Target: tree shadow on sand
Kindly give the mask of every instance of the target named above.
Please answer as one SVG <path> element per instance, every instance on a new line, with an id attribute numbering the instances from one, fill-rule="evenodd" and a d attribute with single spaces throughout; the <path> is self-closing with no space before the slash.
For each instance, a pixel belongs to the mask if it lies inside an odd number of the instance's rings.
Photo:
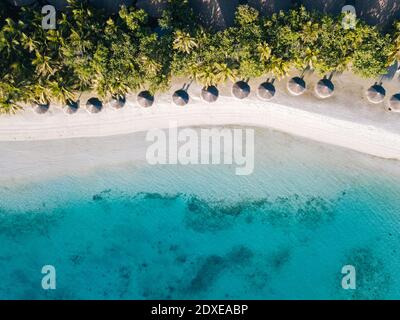
<path id="1" fill-rule="evenodd" d="M 239 0 L 189 0 L 189 2 L 194 11 L 203 25 L 214 30 L 222 30 L 228 27 L 233 25 L 234 21 L 235 14 L 237 6 L 240 4 Z"/>
<path id="2" fill-rule="evenodd" d="M 400 2 L 397 0 L 357 0 L 355 6 L 357 10 L 357 16 L 369 24 L 378 26 L 381 29 L 386 30 L 390 28 L 395 20 L 400 19 Z"/>

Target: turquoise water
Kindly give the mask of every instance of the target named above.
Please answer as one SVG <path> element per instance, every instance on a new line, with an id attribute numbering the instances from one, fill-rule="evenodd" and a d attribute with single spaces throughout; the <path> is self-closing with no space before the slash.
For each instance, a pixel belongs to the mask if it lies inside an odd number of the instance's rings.
<path id="1" fill-rule="evenodd" d="M 37 180 L 3 180 L 0 189 L 0 299 L 234 299 L 400 299 L 400 181 L 399 168 L 397 162 L 374 159 L 348 151 L 325 146 L 273 132 L 258 130 L 256 137 L 256 165 L 254 174 L 246 177 L 235 176 L 232 168 L 223 166 L 171 166 L 151 167 L 133 161 L 101 167 L 79 174 L 74 171 Z M 41 267 L 48 264 L 53 265 L 57 272 L 57 290 L 41 289 Z M 357 290 L 345 290 L 341 288 L 342 266 L 355 265 L 357 273 Z M 9 152 L 28 147 L 22 143 Z M 0 150 L 6 150 L 6 146 L 0 143 Z M 67 153 L 75 154 L 71 146 Z"/>

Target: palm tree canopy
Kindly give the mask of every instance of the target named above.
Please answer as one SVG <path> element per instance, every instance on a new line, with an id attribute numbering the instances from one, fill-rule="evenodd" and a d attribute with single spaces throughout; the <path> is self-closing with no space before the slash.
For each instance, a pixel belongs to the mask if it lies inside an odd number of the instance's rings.
<path id="1" fill-rule="evenodd" d="M 327 79 L 321 79 L 317 84 L 315 88 L 315 91 L 317 95 L 321 98 L 327 98 L 333 95 L 334 91 L 334 85 L 331 80 Z"/>
<path id="2" fill-rule="evenodd" d="M 244 81 L 239 81 L 235 83 L 232 88 L 232 93 L 235 97 L 239 99 L 243 99 L 249 96 L 251 90 L 249 85 Z"/>
<path id="3" fill-rule="evenodd" d="M 0 113 L 17 110 L 19 102 L 32 101 L 39 103 L 57 102 L 64 106 L 68 100 L 76 100 L 75 93 L 93 90 L 100 99 L 114 95 L 122 95 L 146 87 L 153 93 L 161 89 L 169 89 L 172 78 L 181 77 L 190 78 L 200 83 L 202 87 L 217 86 L 229 79 L 234 83 L 238 80 L 261 77 L 271 73 L 276 77 L 286 76 L 290 70 L 311 67 L 320 74 L 349 70 L 365 78 L 378 78 L 395 58 L 400 59 L 400 23 L 388 35 L 373 27 L 360 22 L 355 29 L 344 29 L 340 18 L 308 12 L 302 7 L 286 12 L 280 11 L 299 1 L 281 0 L 137 0 L 100 0 L 116 7 L 121 3 L 135 3 L 140 7 L 153 6 L 161 17 L 158 21 L 149 18 L 144 10 L 138 10 L 133 6 L 122 6 L 118 14 L 112 15 L 106 10 L 98 10 L 92 6 L 93 1 L 68 0 L 69 5 L 57 15 L 57 28 L 53 30 L 43 30 L 42 23 L 43 16 L 35 5 L 21 10 L 12 10 L 0 0 Z M 193 13 L 192 7 L 210 7 L 203 12 L 218 10 L 209 17 L 220 17 L 226 20 L 225 13 L 231 17 L 232 27 L 217 32 L 200 26 L 201 15 Z M 291 93 L 298 95 L 305 91 L 305 86 L 295 82 L 288 85 Z M 250 94 L 239 87 L 235 89 L 242 99 Z M 329 7 L 340 10 L 333 2 L 346 2 L 341 0 L 332 0 Z M 395 0 L 373 0 L 377 3 L 395 3 Z M 370 94 L 379 100 L 383 97 L 377 91 Z M 259 9 L 269 17 L 261 17 L 255 8 Z M 299 2 L 313 4 L 316 0 L 303 0 Z M 378 16 L 385 18 L 385 14 L 390 5 Z M 31 0 L 6 0 L 11 3 Z M 237 7 L 241 2 L 250 4 Z M 236 8 L 236 20 L 232 19 Z"/>
<path id="4" fill-rule="evenodd" d="M 306 84 L 304 80 L 302 78 L 298 77 L 292 77 L 288 82 L 287 87 L 289 92 L 294 95 L 300 95 L 304 93 L 306 89 Z"/>
<path id="5" fill-rule="evenodd" d="M 189 101 L 189 97 L 188 93 L 184 90 L 180 89 L 182 90 L 177 90 L 173 95 L 173 101 L 176 105 L 181 106 L 182 106 L 186 105 Z"/>
<path id="6" fill-rule="evenodd" d="M 400 112 L 400 94 L 394 94 L 391 98 L 389 102 L 388 110 L 394 112 Z"/>
<path id="7" fill-rule="evenodd" d="M 173 42 L 173 49 L 177 50 L 182 53 L 186 53 L 189 54 L 194 48 L 198 47 L 195 38 L 191 37 L 192 36 L 188 33 L 183 32 L 179 30 L 175 32 L 175 39 Z"/>
<path id="8" fill-rule="evenodd" d="M 201 92 L 201 96 L 204 101 L 211 103 L 217 101 L 218 97 L 219 97 L 219 93 L 218 89 L 214 86 L 207 86 L 209 87 L 204 87 Z"/>
<path id="9" fill-rule="evenodd" d="M 79 108 L 79 103 L 75 101 L 71 101 L 71 100 L 64 105 L 63 109 L 66 114 L 73 114 L 77 112 Z"/>
<path id="10" fill-rule="evenodd" d="M 379 103 L 383 102 L 384 99 L 386 94 L 386 91 L 381 85 L 375 84 L 368 89 L 366 93 L 367 99 L 372 103 Z"/>
<path id="11" fill-rule="evenodd" d="M 150 107 L 153 105 L 154 101 L 154 96 L 148 91 L 143 91 L 138 94 L 137 99 L 138 104 L 142 107 Z"/>
<path id="12" fill-rule="evenodd" d="M 275 96 L 276 90 L 274 85 L 270 82 L 265 82 L 261 84 L 260 85 L 258 89 L 258 94 L 261 99 L 266 100 L 270 100 Z"/>
<path id="13" fill-rule="evenodd" d="M 103 108 L 102 102 L 97 98 L 92 97 L 92 98 L 89 99 L 86 104 L 86 108 L 89 113 L 99 113 Z"/>

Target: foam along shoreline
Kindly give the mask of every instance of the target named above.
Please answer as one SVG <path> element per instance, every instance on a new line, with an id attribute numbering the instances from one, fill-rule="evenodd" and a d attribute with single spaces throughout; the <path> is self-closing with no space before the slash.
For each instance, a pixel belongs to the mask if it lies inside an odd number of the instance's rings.
<path id="1" fill-rule="evenodd" d="M 148 130 L 154 128 L 167 128 L 174 122 L 180 127 L 238 125 L 269 128 L 320 142 L 347 148 L 378 157 L 400 160 L 400 115 L 384 111 L 384 104 L 372 105 L 367 102 L 363 94 L 371 82 L 367 81 L 349 84 L 352 76 L 343 76 L 334 80 L 336 86 L 335 95 L 328 99 L 322 100 L 315 97 L 312 88 L 319 78 L 307 78 L 308 92 L 300 97 L 293 97 L 287 94 L 285 87 L 287 78 L 277 83 L 277 96 L 270 102 L 261 101 L 256 95 L 259 80 L 249 83 L 252 89 L 251 95 L 246 99 L 240 101 L 230 96 L 230 86 L 221 87 L 218 101 L 211 104 L 205 102 L 200 98 L 201 88 L 194 84 L 189 88 L 190 101 L 188 105 L 181 107 L 173 105 L 171 97 L 173 92 L 182 86 L 176 82 L 169 92 L 156 96 L 154 105 L 149 108 L 142 108 L 137 105 L 135 97 L 128 97 L 126 106 L 119 110 L 108 107 L 98 114 L 90 114 L 85 111 L 83 99 L 79 111 L 72 115 L 65 114 L 60 108 L 51 106 L 49 112 L 43 115 L 39 115 L 28 109 L 18 114 L 0 117 L 0 141 L 49 140 L 88 137 L 100 137 L 126 134 Z M 388 96 L 395 92 L 396 83 L 387 83 L 386 87 Z"/>

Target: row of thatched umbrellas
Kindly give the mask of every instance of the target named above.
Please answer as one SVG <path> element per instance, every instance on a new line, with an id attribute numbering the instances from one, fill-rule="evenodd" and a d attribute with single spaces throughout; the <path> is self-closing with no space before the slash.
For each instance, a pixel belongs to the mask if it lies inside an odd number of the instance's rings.
<path id="1" fill-rule="evenodd" d="M 382 103 L 386 96 L 386 91 L 381 84 L 376 83 L 367 89 L 366 96 L 369 102 L 376 104 Z M 334 91 L 334 85 L 330 79 L 324 78 L 319 81 L 316 86 L 315 89 L 316 94 L 321 98 L 328 98 L 333 95 Z M 294 95 L 299 95 L 303 94 L 306 90 L 306 85 L 304 79 L 300 77 L 295 77 L 290 79 L 288 83 L 288 91 Z M 400 112 L 400 93 L 398 93 L 393 95 L 389 100 L 387 110 L 395 112 Z"/>
<path id="2" fill-rule="evenodd" d="M 366 96 L 369 102 L 376 104 L 382 103 L 384 100 L 386 95 L 386 91 L 381 84 L 376 83 L 372 86 L 366 91 Z M 324 78 L 319 81 L 315 87 L 315 92 L 319 97 L 324 99 L 332 96 L 334 92 L 335 87 L 331 80 L 326 78 Z M 288 91 L 292 94 L 297 96 L 303 94 L 306 90 L 306 83 L 302 77 L 294 77 L 289 80 L 287 85 Z M 393 95 L 389 100 L 387 110 L 395 112 L 400 112 L 400 93 L 398 93 Z"/>
<path id="3" fill-rule="evenodd" d="M 314 91 L 318 97 L 324 99 L 332 96 L 335 89 L 333 82 L 329 79 L 323 77 L 315 86 Z M 299 96 L 306 92 L 307 88 L 306 83 L 302 77 L 293 77 L 288 81 L 287 86 L 289 93 L 295 96 Z M 375 84 L 368 89 L 366 93 L 367 98 L 370 102 L 375 104 L 383 102 L 386 94 L 385 90 L 381 84 Z M 260 84 L 257 91 L 258 97 L 263 100 L 268 101 L 272 99 L 275 95 L 276 91 L 273 81 L 269 80 Z M 241 100 L 246 98 L 250 95 L 251 89 L 249 85 L 246 81 L 237 81 L 232 87 L 232 95 L 236 98 Z M 212 103 L 218 100 L 219 94 L 217 87 L 213 86 L 202 88 L 201 97 L 205 102 Z M 186 89 L 181 89 L 174 92 L 172 99 L 177 106 L 183 106 L 189 103 L 189 95 Z M 139 106 L 147 108 L 152 106 L 154 102 L 154 96 L 148 91 L 143 91 L 138 94 L 137 99 Z M 97 98 L 93 97 L 88 100 L 86 104 L 86 110 L 93 114 L 101 112 L 103 108 L 103 103 Z M 394 94 L 389 101 L 388 110 L 400 112 L 400 94 Z M 123 108 L 126 102 L 125 97 L 114 97 L 107 104 L 115 109 L 119 109 Z M 64 112 L 68 114 L 73 114 L 77 112 L 79 108 L 79 103 L 71 101 L 63 107 Z M 49 108 L 49 104 L 34 104 L 34 109 L 37 113 L 42 114 L 47 112 Z"/>
<path id="4" fill-rule="evenodd" d="M 87 100 L 86 106 L 86 110 L 90 113 L 95 114 L 101 112 L 103 109 L 103 102 L 95 97 L 93 97 Z M 142 107 L 151 107 L 154 102 L 154 98 L 152 94 L 148 91 L 143 91 L 138 94 L 137 99 L 138 104 Z M 126 102 L 126 98 L 122 96 L 117 97 L 113 97 L 108 103 L 109 106 L 117 110 L 123 108 Z M 72 114 L 76 113 L 79 109 L 79 103 L 74 101 L 68 101 L 63 107 L 64 112 L 67 114 Z M 37 103 L 33 105 L 34 111 L 39 114 L 44 114 L 49 110 L 50 104 L 41 104 Z"/>

